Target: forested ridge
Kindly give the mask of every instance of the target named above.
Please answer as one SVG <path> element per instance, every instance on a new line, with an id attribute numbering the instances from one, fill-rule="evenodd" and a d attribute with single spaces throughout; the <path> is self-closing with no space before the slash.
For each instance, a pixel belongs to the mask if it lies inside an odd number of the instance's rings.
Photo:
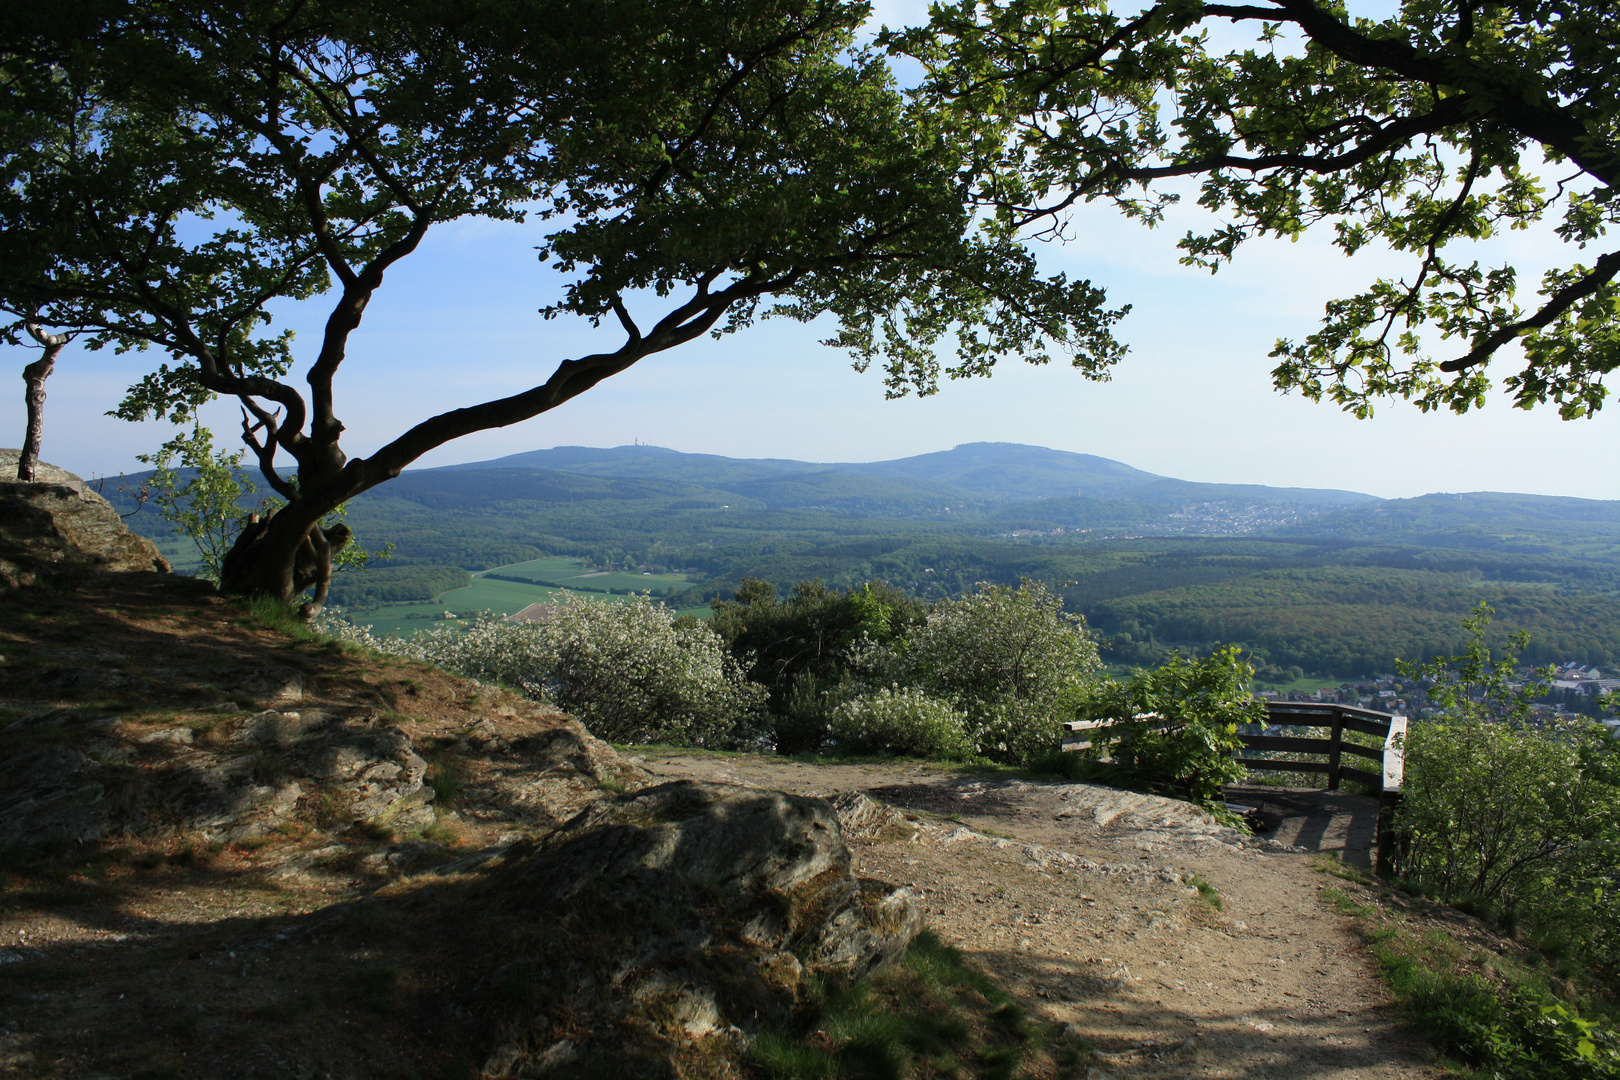
<path id="1" fill-rule="evenodd" d="M 1382 500 L 1350 492 L 1198 484 L 1155 476 L 1106 459 L 1003 444 L 979 444 L 902 461 L 835 466 L 679 454 L 650 447 L 561 448 L 478 465 L 415 471 L 350 503 L 348 520 L 362 539 L 396 544 L 393 560 L 362 574 L 339 574 L 332 595 L 348 609 L 430 599 L 467 583 L 469 572 L 545 586 L 553 578 L 497 568 L 548 556 L 572 557 L 595 569 L 683 574 L 687 583 L 657 590 L 675 607 L 694 609 L 733 595 L 746 577 L 769 581 L 784 589 L 811 579 L 842 589 L 881 580 L 924 600 L 964 596 L 980 581 L 1011 585 L 1026 577 L 1047 582 L 1102 636 L 1107 660 L 1150 664 L 1170 650 L 1236 642 L 1251 650 L 1260 664 L 1341 677 L 1390 670 L 1396 658 L 1420 659 L 1457 649 L 1460 617 L 1482 599 L 1496 607 L 1498 632 L 1532 631 L 1529 660 L 1620 664 L 1620 503 L 1491 493 Z M 127 501 L 137 477 L 105 485 L 114 502 Z M 161 522 L 138 515 L 130 523 L 161 535 Z"/>

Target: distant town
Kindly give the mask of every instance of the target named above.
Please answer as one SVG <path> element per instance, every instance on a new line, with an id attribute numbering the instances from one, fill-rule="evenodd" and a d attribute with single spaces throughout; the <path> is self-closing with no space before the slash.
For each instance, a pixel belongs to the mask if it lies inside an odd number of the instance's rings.
<path id="1" fill-rule="evenodd" d="M 1515 690 L 1529 684 L 1545 686 L 1545 695 L 1530 708 L 1534 718 L 1549 721 L 1584 715 L 1599 720 L 1620 738 L 1620 717 L 1612 716 L 1611 696 L 1620 690 L 1620 678 L 1605 677 L 1599 668 L 1573 664 L 1556 664 L 1551 682 L 1543 680 L 1541 670 L 1525 667 L 1518 668 L 1520 682 L 1508 684 Z M 1339 703 L 1421 719 L 1438 713 L 1419 681 L 1397 674 L 1382 674 L 1313 691 L 1260 691 L 1255 695 L 1265 700 L 1310 703 Z"/>

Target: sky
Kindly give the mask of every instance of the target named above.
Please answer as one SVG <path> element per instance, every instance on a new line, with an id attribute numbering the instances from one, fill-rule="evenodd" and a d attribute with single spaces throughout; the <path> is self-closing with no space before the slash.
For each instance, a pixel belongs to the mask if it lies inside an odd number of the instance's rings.
<path id="1" fill-rule="evenodd" d="M 1043 369 L 1005 360 L 990 379 L 946 383 L 935 397 L 887 401 L 879 372 L 856 374 L 844 354 L 817 344 L 830 326 L 770 320 L 717 342 L 704 338 L 647 359 L 559 409 L 519 425 L 466 437 L 423 457 L 417 467 L 473 461 L 557 445 L 611 446 L 642 442 L 686 452 L 833 462 L 887 460 L 983 441 L 1016 442 L 1102 456 L 1151 472 L 1195 481 L 1347 489 L 1392 498 L 1434 492 L 1499 491 L 1620 499 L 1620 404 L 1590 421 L 1562 422 L 1549 407 L 1525 413 L 1501 398 L 1468 415 L 1422 414 L 1406 403 L 1389 402 L 1365 422 L 1272 389 L 1268 353 L 1277 337 L 1302 338 L 1318 326 L 1323 303 L 1403 266 L 1384 254 L 1343 258 L 1323 235 L 1248 244 L 1219 275 L 1178 265 L 1175 240 L 1210 219 L 1186 208 L 1152 231 L 1094 207 L 1075 219 L 1068 242 L 1039 246 L 1042 269 L 1088 278 L 1134 310 L 1116 330 L 1131 350 L 1108 383 L 1091 383 L 1058 361 Z M 364 455 L 431 414 L 513 393 L 543 381 L 561 359 L 618 347 L 617 328 L 543 319 L 535 311 L 555 296 L 559 281 L 536 260 L 539 227 L 470 221 L 440 226 L 387 278 L 356 333 L 336 388 L 348 454 Z M 86 477 L 142 469 L 134 455 L 154 449 L 173 432 L 165 423 L 130 424 L 104 415 L 157 354 L 89 353 L 70 345 L 48 383 L 43 459 Z M 1491 240 L 1479 252 L 1488 266 L 1512 261 L 1526 283 L 1565 254 L 1549 231 Z M 293 326 L 305 355 L 317 346 L 324 312 L 316 302 L 278 311 L 278 326 Z M 17 445 L 24 427 L 21 379 L 0 400 L 0 445 Z M 237 430 L 237 409 L 218 402 L 204 418 L 220 437 Z M 910 18 L 913 5 L 891 2 L 877 13 L 892 25 Z M 8 349 L 14 373 L 35 354 Z M 1506 375 L 1517 355 L 1503 355 L 1494 367 Z"/>

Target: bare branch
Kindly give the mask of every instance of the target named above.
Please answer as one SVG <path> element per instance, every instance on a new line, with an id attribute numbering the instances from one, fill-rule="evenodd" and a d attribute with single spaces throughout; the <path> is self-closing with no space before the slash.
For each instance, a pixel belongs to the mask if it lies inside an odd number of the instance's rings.
<path id="1" fill-rule="evenodd" d="M 243 441 L 253 450 L 263 476 L 275 491 L 290 502 L 296 497 L 296 489 L 278 473 L 274 465 L 277 442 L 277 416 L 264 409 L 247 397 L 242 397 L 242 423 Z M 256 437 L 259 430 L 265 431 L 267 436 L 262 442 Z"/>

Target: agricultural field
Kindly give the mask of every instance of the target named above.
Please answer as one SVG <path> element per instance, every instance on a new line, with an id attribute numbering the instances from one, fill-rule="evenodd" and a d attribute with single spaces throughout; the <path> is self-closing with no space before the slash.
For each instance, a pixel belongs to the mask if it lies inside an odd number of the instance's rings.
<path id="1" fill-rule="evenodd" d="M 525 578 L 533 581 L 583 591 L 624 593 L 648 590 L 655 595 L 668 595 L 685 586 L 688 580 L 685 574 L 656 574 L 619 571 L 591 571 L 582 560 L 553 556 L 496 567 L 475 575 L 476 578 Z"/>
<path id="2" fill-rule="evenodd" d="M 506 616 L 564 590 L 580 591 L 604 599 L 623 599 L 633 591 L 652 590 L 655 595 L 676 591 L 687 582 L 683 575 L 655 575 L 594 571 L 582 560 L 564 557 L 548 557 L 495 567 L 474 575 L 471 585 L 441 593 L 431 600 L 344 609 L 344 616 L 354 622 L 371 626 L 376 634 L 408 637 L 419 630 L 447 626 L 465 627 L 473 616 L 484 609 Z M 691 610 L 693 614 L 707 614 L 707 608 Z M 444 618 L 447 611 L 456 618 Z"/>

